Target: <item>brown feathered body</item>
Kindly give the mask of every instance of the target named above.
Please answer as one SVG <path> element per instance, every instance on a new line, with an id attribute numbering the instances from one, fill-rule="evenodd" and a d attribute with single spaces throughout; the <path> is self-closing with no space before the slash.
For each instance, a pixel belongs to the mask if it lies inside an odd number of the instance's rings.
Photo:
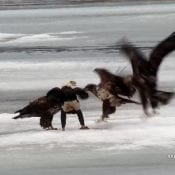
<path id="1" fill-rule="evenodd" d="M 105 69 L 100 68 L 96 68 L 94 71 L 98 74 L 100 78 L 100 82 L 98 85 L 94 84 L 89 84 L 84 88 L 87 90 L 91 92 L 98 98 L 102 101 L 102 120 L 109 117 L 109 115 L 114 113 L 116 111 L 116 107 L 126 103 L 132 103 L 139 104 L 138 102 L 119 96 L 122 95 L 127 97 L 131 97 L 134 95 L 135 91 L 135 89 L 132 84 L 132 77 L 121 77 L 114 74 Z"/>
<path id="2" fill-rule="evenodd" d="M 40 126 L 45 129 L 54 129 L 52 125 L 53 116 L 60 110 L 61 106 L 62 105 L 56 105 L 52 103 L 48 100 L 46 96 L 43 96 L 29 103 L 28 105 L 21 109 L 15 112 L 15 113 L 19 113 L 19 115 L 15 116 L 14 119 L 34 117 L 40 117 Z"/>
<path id="3" fill-rule="evenodd" d="M 132 78 L 131 76 L 121 77 L 123 76 L 118 76 L 110 72 L 106 69 L 102 68 L 96 68 L 94 71 L 97 73 L 100 79 L 100 84 L 99 82 L 98 86 L 103 88 L 107 90 L 112 94 L 118 96 L 116 95 L 121 95 L 129 97 L 132 97 L 135 92 L 135 89 L 132 84 Z"/>
<path id="4" fill-rule="evenodd" d="M 38 98 L 31 102 L 23 108 L 15 112 L 15 113 L 19 113 L 18 115 L 13 118 L 14 119 L 24 118 L 35 117 L 40 117 L 40 126 L 45 129 L 55 129 L 52 125 L 53 116 L 58 112 L 60 111 L 63 104 L 66 98 L 71 98 L 69 92 L 67 92 L 57 87 L 55 87 L 48 91 L 46 95 Z M 74 90 L 78 97 L 82 99 L 87 99 L 88 97 L 88 95 L 83 89 L 79 88 L 75 88 Z M 74 111 L 69 112 L 72 113 L 74 113 Z"/>
<path id="5" fill-rule="evenodd" d="M 175 50 L 175 32 L 168 37 L 157 45 L 152 51 L 149 57 L 147 58 L 137 47 L 130 43 L 125 41 L 122 45 L 121 47 L 121 51 L 125 54 L 126 54 L 130 61 L 132 66 L 133 72 L 133 83 L 137 89 L 140 95 L 141 102 L 145 113 L 148 114 L 148 106 L 149 102 L 154 111 L 161 104 L 168 104 L 174 93 L 172 92 L 167 92 L 158 90 L 157 87 L 158 82 L 157 81 L 157 77 L 158 71 L 163 60 L 168 54 Z"/>

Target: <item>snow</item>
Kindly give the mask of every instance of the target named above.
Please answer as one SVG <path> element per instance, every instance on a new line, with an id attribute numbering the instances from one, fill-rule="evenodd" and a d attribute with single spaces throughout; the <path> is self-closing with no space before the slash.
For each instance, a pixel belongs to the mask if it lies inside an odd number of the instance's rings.
<path id="1" fill-rule="evenodd" d="M 119 67 L 126 67 L 128 70 L 128 63 L 121 54 L 103 49 L 112 46 L 120 39 L 125 36 L 127 37 L 138 46 L 152 46 L 173 32 L 174 28 L 175 10 L 174 4 L 165 4 L 157 5 L 150 4 L 145 5 L 117 6 L 86 7 L 51 9 L 9 10 L 0 12 L 0 20 L 1 24 L 0 33 L 0 44 L 2 48 L 0 56 L 0 91 L 1 95 L 0 100 L 0 106 L 1 110 L 0 119 L 0 174 L 5 175 L 78 175 L 129 175 L 140 174 L 138 175 L 174 174 L 174 158 L 170 158 L 174 156 L 175 136 L 175 115 L 174 111 L 175 99 L 172 100 L 170 104 L 161 107 L 156 115 L 146 118 L 143 114 L 141 106 L 130 104 L 119 107 L 116 112 L 105 122 L 97 122 L 101 114 L 101 103 L 91 99 L 81 102 L 83 112 L 85 117 L 85 123 L 89 126 L 90 130 L 79 130 L 79 124 L 77 116 L 69 115 L 67 119 L 66 132 L 61 131 L 60 118 L 60 113 L 56 114 L 52 125 L 59 130 L 49 131 L 43 130 L 39 125 L 39 118 L 33 118 L 13 120 L 13 111 L 23 107 L 30 101 L 43 94 L 50 88 L 57 86 L 61 86 L 66 80 L 74 80 L 82 87 L 89 83 L 99 83 L 99 77 L 93 73 L 93 69 L 97 67 L 104 67 L 115 73 Z M 159 74 L 159 86 L 160 90 L 175 91 L 174 64 L 174 53 L 167 56 L 161 67 Z M 63 52 L 55 51 L 54 47 L 75 48 L 75 50 L 69 49 Z M 15 49 L 19 46 L 24 49 L 20 50 Z M 51 48 L 51 50 L 45 50 L 45 47 Z"/>
<path id="2" fill-rule="evenodd" d="M 93 112 L 85 111 L 85 119 L 86 123 L 90 128 L 90 130 L 79 130 L 79 125 L 77 117 L 72 115 L 68 116 L 67 127 L 65 132 L 61 132 L 60 125 L 59 113 L 54 117 L 54 121 L 53 125 L 59 128 L 59 130 L 53 131 L 45 131 L 40 128 L 39 123 L 39 118 L 35 118 L 12 120 L 13 114 L 0 114 L 1 122 L 2 126 L 0 130 L 1 135 L 0 136 L 1 141 L 0 146 L 2 148 L 18 148 L 26 146 L 35 145 L 43 145 L 46 147 L 51 144 L 56 147 L 65 147 L 68 145 L 74 147 L 79 147 L 79 145 L 88 145 L 89 147 L 98 151 L 117 150 L 135 150 L 142 149 L 146 147 L 156 147 L 156 146 L 168 148 L 173 148 L 175 144 L 174 139 L 175 141 L 175 129 L 174 124 L 175 126 L 174 110 L 173 105 L 163 107 L 159 112 L 160 113 L 151 117 L 147 117 L 142 115 L 142 111 L 140 106 L 135 109 L 136 110 L 132 109 L 133 105 L 125 105 L 114 114 L 108 120 L 104 122 L 96 122 L 99 118 L 101 111 Z M 174 104 L 174 101 L 171 102 Z"/>
<path id="3" fill-rule="evenodd" d="M 55 175 L 59 174 L 70 175 L 68 174 L 77 175 L 87 175 L 91 174 L 95 175 L 116 174 L 116 172 L 123 175 L 128 174 L 143 174 L 148 173 L 153 175 L 163 173 L 173 174 L 174 160 L 169 158 L 170 155 L 174 155 L 175 135 L 175 127 L 174 108 L 173 108 L 175 101 L 173 100 L 170 105 L 162 108 L 157 115 L 147 118 L 143 114 L 140 106 L 133 108 L 133 105 L 127 105 L 118 109 L 117 113 L 113 115 L 105 122 L 97 122 L 97 120 L 101 111 L 89 112 L 91 111 L 84 111 L 86 124 L 91 128 L 88 130 L 79 130 L 79 125 L 77 117 L 73 115 L 68 115 L 67 122 L 66 131 L 61 131 L 59 113 L 54 118 L 54 126 L 59 128 L 58 130 L 50 131 L 46 131 L 40 128 L 38 118 L 34 118 L 14 120 L 12 118 L 15 114 L 1 114 L 0 117 L 1 121 L 0 136 L 0 157 L 1 161 L 0 166 L 0 172 L 3 174 L 15 175 L 24 174 L 30 175 L 34 174 L 43 175 L 51 174 Z"/>

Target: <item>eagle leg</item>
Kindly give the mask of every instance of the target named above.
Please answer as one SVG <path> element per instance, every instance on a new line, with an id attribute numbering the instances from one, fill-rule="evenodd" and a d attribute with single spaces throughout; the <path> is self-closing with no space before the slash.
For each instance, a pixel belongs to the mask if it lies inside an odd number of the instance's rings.
<path id="1" fill-rule="evenodd" d="M 50 130 L 57 130 L 57 128 L 54 128 L 52 125 L 53 115 L 49 113 L 46 114 L 42 116 L 41 115 L 40 121 L 40 125 L 43 129 Z"/>

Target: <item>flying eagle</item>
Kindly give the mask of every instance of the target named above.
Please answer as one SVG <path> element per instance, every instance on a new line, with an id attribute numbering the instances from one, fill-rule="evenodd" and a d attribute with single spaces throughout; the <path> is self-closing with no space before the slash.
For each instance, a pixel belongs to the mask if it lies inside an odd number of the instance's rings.
<path id="1" fill-rule="evenodd" d="M 131 97 L 133 96 L 135 92 L 135 88 L 133 87 L 131 83 L 132 77 L 129 76 L 125 77 L 121 77 L 113 74 L 107 70 L 102 68 L 97 68 L 94 70 L 99 76 L 101 81 L 100 82 L 98 85 L 94 84 L 90 84 L 86 85 L 85 89 L 88 91 L 89 91 L 102 101 L 102 113 L 101 120 L 105 120 L 104 119 L 109 117 L 109 114 L 111 114 L 115 112 L 116 111 L 116 107 L 126 103 L 132 103 L 139 104 L 138 102 L 125 98 L 121 97 L 120 95 Z"/>
<path id="2" fill-rule="evenodd" d="M 133 71 L 133 83 L 138 91 L 140 95 L 141 102 L 143 107 L 143 109 L 146 115 L 149 115 L 147 109 L 148 111 L 148 106 L 149 102 L 154 112 L 157 107 L 161 104 L 168 104 L 174 93 L 173 92 L 169 92 L 161 91 L 157 90 L 157 76 L 159 69 L 160 66 L 164 58 L 170 53 L 175 50 L 175 32 L 159 43 L 152 51 L 149 56 L 150 57 L 146 57 L 137 47 L 130 43 L 126 41 L 123 42 L 121 46 L 121 50 L 129 59 L 131 63 Z"/>
<path id="3" fill-rule="evenodd" d="M 50 130 L 57 129 L 52 126 L 52 124 L 53 116 L 58 112 L 60 111 L 62 106 L 64 102 L 65 97 L 69 96 L 69 92 L 65 92 L 61 89 L 57 87 L 55 87 L 48 91 L 48 93 L 44 96 L 38 98 L 28 104 L 28 105 L 21 109 L 15 112 L 16 113 L 18 113 L 18 115 L 12 118 L 15 119 L 23 118 L 36 117 L 40 117 L 40 126 L 44 129 Z M 76 87 L 78 88 L 74 88 L 75 93 L 77 94 L 79 98 L 83 99 L 87 99 L 88 98 L 88 94 L 83 89 Z M 74 114 L 75 112 L 76 111 L 71 111 L 68 113 Z"/>

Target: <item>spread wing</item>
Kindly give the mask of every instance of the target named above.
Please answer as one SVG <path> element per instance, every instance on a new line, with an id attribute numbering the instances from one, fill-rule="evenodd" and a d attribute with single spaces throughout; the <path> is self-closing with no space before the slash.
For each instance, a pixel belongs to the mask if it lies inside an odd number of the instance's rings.
<path id="1" fill-rule="evenodd" d="M 74 88 L 75 93 L 77 94 L 80 99 L 86 99 L 90 96 L 88 94 L 84 89 L 80 88 L 76 87 L 78 88 Z"/>
<path id="2" fill-rule="evenodd" d="M 99 85 L 99 87 L 101 87 L 107 90 L 114 95 L 118 95 L 118 94 L 126 96 L 131 96 L 131 89 L 125 82 L 123 77 L 119 76 L 116 75 L 109 72 L 108 70 L 100 68 L 96 68 L 94 71 L 99 75 L 101 81 Z"/>
<path id="3" fill-rule="evenodd" d="M 149 61 L 154 71 L 155 76 L 156 75 L 158 70 L 161 63 L 165 57 L 166 56 L 171 52 L 175 50 L 175 32 L 173 33 L 164 40 L 159 43 L 153 50 L 150 55 L 150 57 Z"/>
<path id="4" fill-rule="evenodd" d="M 116 83 L 111 82 L 107 82 L 102 85 L 101 83 L 101 87 L 107 91 L 111 93 L 109 94 L 111 94 L 117 97 L 119 93 L 120 94 L 123 94 L 123 89 L 122 89 L 115 84 Z"/>
<path id="5" fill-rule="evenodd" d="M 89 91 L 95 95 L 97 98 L 97 85 L 95 84 L 87 84 L 84 89 L 85 91 Z"/>
<path id="6" fill-rule="evenodd" d="M 120 86 L 121 85 L 123 80 L 122 79 L 121 77 L 113 74 L 107 70 L 102 68 L 96 68 L 94 71 L 97 73 L 100 78 L 100 84 L 104 84 L 108 82 L 114 83 Z"/>
<path id="7" fill-rule="evenodd" d="M 64 100 L 64 94 L 60 88 L 56 87 L 55 87 L 51 89 L 47 92 L 46 97 L 48 98 L 46 99 L 50 102 L 49 103 L 57 105 L 59 105 L 63 104 Z"/>
<path id="8" fill-rule="evenodd" d="M 129 42 L 126 41 L 121 44 L 121 49 L 120 47 L 121 52 L 125 54 L 129 60 L 132 66 L 134 76 L 140 76 L 140 74 L 144 74 L 144 75 L 148 74 L 147 71 L 149 68 L 149 63 L 146 58 L 141 51 L 138 50 L 138 48 Z"/>

